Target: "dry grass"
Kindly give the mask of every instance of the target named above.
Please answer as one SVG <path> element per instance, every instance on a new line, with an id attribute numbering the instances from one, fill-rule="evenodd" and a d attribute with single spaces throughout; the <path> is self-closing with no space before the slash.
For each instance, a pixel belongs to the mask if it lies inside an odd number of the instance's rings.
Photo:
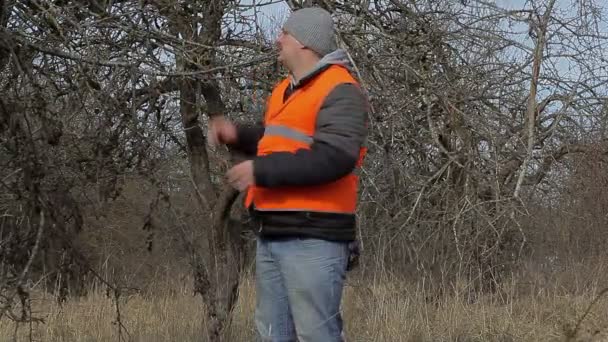
<path id="1" fill-rule="evenodd" d="M 608 298 L 600 299 L 583 322 L 575 337 L 567 340 L 566 336 L 601 289 L 597 287 L 589 287 L 574 295 L 557 285 L 548 287 L 538 281 L 523 292 L 521 283 L 512 282 L 504 286 L 496 297 L 480 296 L 474 300 L 453 289 L 452 295 L 433 303 L 427 301 L 425 293 L 412 285 L 403 285 L 396 281 L 376 281 L 364 286 L 349 285 L 345 290 L 345 318 L 349 341 L 503 341 L 608 341 Z M 194 297 L 186 284 L 179 286 L 173 284 L 153 295 L 133 295 L 120 301 L 123 320 L 133 341 L 201 341 L 201 322 L 203 318 L 199 297 Z M 34 298 L 34 306 L 39 316 L 45 317 L 45 324 L 32 325 L 32 337 L 37 341 L 117 341 L 116 312 L 112 299 L 99 290 L 85 298 L 68 302 L 61 307 L 42 295 Z M 252 315 L 254 304 L 253 282 L 247 278 L 243 283 L 241 295 L 227 341 L 251 341 L 253 333 Z M 0 341 L 11 341 L 14 337 L 14 325 L 4 320 L 0 325 Z M 29 326 L 20 326 L 17 341 L 28 341 Z M 463 285 L 454 287 L 463 291 Z"/>

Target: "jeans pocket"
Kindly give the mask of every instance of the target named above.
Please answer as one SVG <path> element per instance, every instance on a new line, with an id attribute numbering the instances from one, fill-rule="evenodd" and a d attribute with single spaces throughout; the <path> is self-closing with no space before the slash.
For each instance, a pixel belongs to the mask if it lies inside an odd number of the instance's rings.
<path id="1" fill-rule="evenodd" d="M 348 259 L 348 248 L 346 243 L 342 242 L 310 237 L 296 237 L 297 244 L 296 249 L 302 253 L 316 257 L 322 256 L 328 258 L 333 258 Z"/>

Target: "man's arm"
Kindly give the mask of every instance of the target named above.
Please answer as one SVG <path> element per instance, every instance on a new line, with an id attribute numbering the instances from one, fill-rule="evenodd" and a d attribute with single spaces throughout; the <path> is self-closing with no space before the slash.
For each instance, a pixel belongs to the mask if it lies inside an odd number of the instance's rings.
<path id="1" fill-rule="evenodd" d="M 252 157 L 256 156 L 258 143 L 262 137 L 264 133 L 264 129 L 263 125 L 252 125 L 236 124 L 236 142 L 227 145 L 230 149 L 235 150 L 245 155 L 245 156 Z"/>
<path id="2" fill-rule="evenodd" d="M 352 172 L 359 157 L 359 151 L 366 138 L 367 132 L 366 124 L 368 105 L 364 95 L 356 85 L 350 84 L 340 84 L 328 95 L 321 108 L 317 118 L 317 127 L 310 150 L 300 149 L 296 153 L 280 152 L 254 158 L 254 175 L 256 185 L 266 187 L 315 185 L 334 181 Z"/>

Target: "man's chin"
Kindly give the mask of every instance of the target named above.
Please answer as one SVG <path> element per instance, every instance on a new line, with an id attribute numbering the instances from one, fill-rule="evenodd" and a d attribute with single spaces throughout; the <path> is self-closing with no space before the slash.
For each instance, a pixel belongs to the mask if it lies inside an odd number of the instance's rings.
<path id="1" fill-rule="evenodd" d="M 284 58 L 281 58 L 280 56 L 278 57 L 277 58 L 277 62 L 278 62 L 284 67 L 289 68 Z"/>

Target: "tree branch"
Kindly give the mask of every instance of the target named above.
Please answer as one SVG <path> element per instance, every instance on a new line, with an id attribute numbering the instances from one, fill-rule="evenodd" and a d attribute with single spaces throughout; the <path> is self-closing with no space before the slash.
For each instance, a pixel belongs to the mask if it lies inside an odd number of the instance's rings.
<path id="1" fill-rule="evenodd" d="M 536 30 L 537 38 L 534 54 L 534 58 L 532 75 L 530 83 L 530 91 L 528 97 L 528 101 L 526 113 L 526 118 L 527 122 L 526 129 L 524 136 L 527 137 L 527 151 L 516 185 L 514 193 L 514 198 L 519 198 L 520 190 L 526 174 L 528 164 L 532 156 L 535 140 L 534 132 L 536 125 L 536 115 L 538 111 L 536 96 L 541 67 L 543 59 L 543 52 L 545 47 L 547 30 L 552 11 L 556 0 L 552 0 L 548 3 L 547 9 L 542 18 L 532 29 Z"/>

